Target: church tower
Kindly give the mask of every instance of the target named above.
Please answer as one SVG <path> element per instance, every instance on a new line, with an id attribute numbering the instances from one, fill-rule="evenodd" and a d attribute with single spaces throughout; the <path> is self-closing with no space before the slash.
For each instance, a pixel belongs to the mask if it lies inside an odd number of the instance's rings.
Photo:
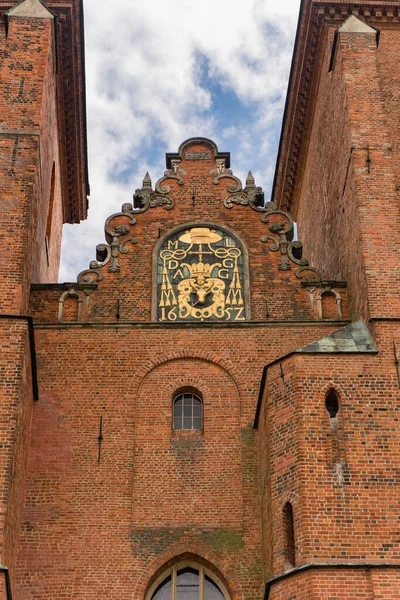
<path id="1" fill-rule="evenodd" d="M 290 211 L 297 222 L 305 253 L 316 267 L 333 278 L 347 281 L 349 319 L 354 323 L 362 319 L 375 340 L 377 354 L 350 356 L 345 360 L 323 341 L 308 348 L 315 356 L 291 359 L 297 387 L 294 410 L 306 417 L 297 433 L 298 454 L 296 461 L 299 467 L 300 453 L 304 451 L 302 473 L 296 482 L 300 515 L 294 509 L 294 533 L 300 534 L 303 573 L 283 574 L 280 567 L 276 568 L 268 589 L 271 598 L 385 598 L 400 598 L 400 575 L 399 496 L 396 458 L 399 446 L 398 407 L 400 396 L 398 349 L 400 342 L 400 209 L 399 182 L 400 142 L 399 101 L 400 64 L 397 58 L 400 46 L 400 7 L 398 1 L 333 2 L 302 0 L 272 198 L 281 209 Z M 318 413 L 324 400 L 332 432 L 327 433 Z M 273 403 L 266 390 L 265 405 L 267 426 Z M 274 368 L 278 377 L 281 362 L 267 371 L 272 379 Z M 285 512 L 284 523 L 291 522 L 290 513 Z"/>
<path id="2" fill-rule="evenodd" d="M 191 137 L 166 155 L 166 168 L 154 181 L 147 172 L 132 197 L 110 215 L 88 268 L 72 282 L 55 284 L 62 221 L 76 222 L 86 216 L 87 174 L 86 165 L 82 7 L 76 0 L 28 1 L 4 7 L 1 156 L 3 259 L 0 269 L 3 345 L 0 361 L 1 439 L 0 597 L 6 600 L 289 600 L 400 599 L 399 508 L 398 476 L 400 375 L 397 349 L 400 343 L 399 279 L 399 74 L 400 18 L 398 2 L 302 0 L 301 10 L 272 198 L 267 198 L 250 171 L 242 182 L 231 167 L 231 154 L 204 137 Z M 297 221 L 300 240 L 293 238 Z"/>
<path id="3" fill-rule="evenodd" d="M 1 0 L 0 42 L 1 46 L 0 81 L 0 253 L 0 328 L 1 332 L 0 373 L 0 544 L 1 597 L 11 598 L 12 583 L 15 579 L 16 559 L 24 494 L 33 402 L 39 398 L 33 317 L 29 313 L 31 284 L 55 281 L 58 275 L 62 222 L 77 222 L 87 216 L 87 182 L 84 89 L 84 71 L 81 2 L 73 0 L 49 2 L 45 7 L 39 0 L 26 0 L 19 4 Z"/>

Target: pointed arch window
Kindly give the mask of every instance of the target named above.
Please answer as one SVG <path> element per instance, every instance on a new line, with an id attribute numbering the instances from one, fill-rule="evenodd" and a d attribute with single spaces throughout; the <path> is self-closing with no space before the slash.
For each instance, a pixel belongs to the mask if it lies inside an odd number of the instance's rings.
<path id="1" fill-rule="evenodd" d="M 339 410 L 339 403 L 337 395 L 334 389 L 332 387 L 328 392 L 325 399 L 325 405 L 331 419 L 336 418 L 337 415 Z"/>
<path id="2" fill-rule="evenodd" d="M 166 571 L 155 581 L 150 590 L 148 595 L 147 600 L 229 600 L 229 595 L 225 587 L 211 571 L 200 564 L 190 561 L 185 561 L 175 565 Z"/>

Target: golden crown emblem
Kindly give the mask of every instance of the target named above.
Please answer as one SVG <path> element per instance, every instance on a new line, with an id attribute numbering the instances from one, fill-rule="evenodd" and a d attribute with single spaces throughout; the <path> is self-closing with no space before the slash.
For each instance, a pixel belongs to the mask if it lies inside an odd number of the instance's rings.
<path id="1" fill-rule="evenodd" d="M 210 276 L 211 272 L 215 265 L 213 265 L 202 263 L 197 263 L 195 264 L 187 265 L 189 269 L 191 278 L 192 277 L 197 277 L 201 276 L 205 278 L 211 277 Z"/>

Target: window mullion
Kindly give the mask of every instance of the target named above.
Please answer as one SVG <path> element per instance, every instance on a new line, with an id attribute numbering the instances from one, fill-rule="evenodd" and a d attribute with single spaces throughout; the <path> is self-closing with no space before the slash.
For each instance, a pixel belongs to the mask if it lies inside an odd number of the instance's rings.
<path id="1" fill-rule="evenodd" d="M 199 572 L 199 600 L 204 600 L 204 569 L 201 565 L 200 567 Z"/>
<path id="2" fill-rule="evenodd" d="M 177 576 L 177 572 L 176 567 L 173 567 L 172 574 L 171 596 L 171 600 L 176 600 L 176 596 L 177 596 L 176 592 Z"/>

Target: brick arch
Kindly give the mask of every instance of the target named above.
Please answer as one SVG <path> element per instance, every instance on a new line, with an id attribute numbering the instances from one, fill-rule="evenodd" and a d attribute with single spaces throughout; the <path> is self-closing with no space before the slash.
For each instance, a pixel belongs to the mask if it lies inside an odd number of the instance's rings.
<path id="1" fill-rule="evenodd" d="M 317 293 L 315 299 L 316 303 L 318 312 L 318 316 L 320 319 L 325 318 L 336 318 L 341 319 L 343 318 L 342 309 L 342 298 L 340 294 L 334 289 L 330 288 L 326 288 Z M 326 303 L 326 299 L 333 296 L 335 304 L 332 311 L 332 306 L 324 306 L 324 298 Z M 335 314 L 329 315 L 329 310 L 327 315 L 324 314 L 327 308 Z"/>
<path id="2" fill-rule="evenodd" d="M 239 369 L 231 361 L 223 359 L 214 353 L 200 350 L 194 355 L 189 351 L 182 350 L 180 351 L 172 351 L 160 355 L 153 360 L 149 360 L 140 367 L 134 376 L 135 388 L 135 392 L 138 393 L 142 383 L 151 373 L 156 368 L 166 363 L 178 360 L 198 360 L 217 365 L 231 378 L 235 386 L 237 392 L 240 398 L 240 390 L 238 382 L 240 373 Z"/>
<path id="3" fill-rule="evenodd" d="M 184 560 L 192 560 L 210 569 L 224 584 L 229 592 L 230 596 L 232 600 L 243 600 L 243 594 L 238 580 L 234 572 L 228 565 L 229 560 L 222 555 L 215 552 L 202 541 L 190 539 L 191 540 L 179 541 L 172 545 L 165 551 L 151 561 L 138 578 L 135 590 L 133 596 L 134 600 L 146 600 L 146 596 L 151 586 L 163 570 L 167 570 L 171 566 Z"/>
<path id="4" fill-rule="evenodd" d="M 284 493 L 281 497 L 281 501 L 282 507 L 287 503 L 291 503 L 294 508 L 299 509 L 300 509 L 301 502 L 301 498 L 300 494 L 296 491 L 295 490 L 291 490 Z"/>
<path id="5" fill-rule="evenodd" d="M 136 397 L 133 419 L 136 425 L 132 439 L 136 464 L 133 475 L 132 521 L 139 525 L 145 513 L 148 518 L 148 526 L 159 528 L 160 516 L 165 524 L 183 527 L 199 528 L 203 522 L 224 528 L 232 528 L 243 516 L 242 484 L 241 421 L 240 397 L 233 379 L 227 372 L 211 362 L 197 359 L 191 360 L 181 359 L 163 362 L 149 372 L 139 389 Z M 172 429 L 172 391 L 181 384 L 193 384 L 203 393 L 206 411 L 204 432 L 196 438 L 192 436 L 190 444 Z M 186 499 L 189 506 L 195 506 L 196 498 L 203 494 L 201 516 L 194 510 L 187 511 L 181 500 L 181 489 L 186 489 Z M 224 499 L 216 507 L 215 496 Z M 154 482 L 149 492 L 148 482 L 151 478 Z M 198 468 L 194 478 L 192 466 Z M 203 492 L 210 489 L 214 490 L 211 495 Z M 223 469 L 220 456 L 224 454 Z"/>
<path id="6" fill-rule="evenodd" d="M 321 388 L 320 395 L 322 403 L 325 410 L 325 400 L 328 393 L 331 389 L 333 389 L 337 395 L 339 402 L 340 409 L 342 409 L 343 400 L 345 399 L 345 395 L 341 387 L 338 383 L 331 380 L 331 381 L 327 383 Z"/>
<path id="7" fill-rule="evenodd" d="M 176 391 L 182 388 L 190 387 L 198 390 L 203 397 L 206 396 L 210 397 L 211 393 L 209 386 L 205 383 L 198 377 L 193 376 L 191 377 L 178 377 L 174 381 L 170 382 L 162 388 L 164 395 L 171 397 L 171 401 Z"/>

